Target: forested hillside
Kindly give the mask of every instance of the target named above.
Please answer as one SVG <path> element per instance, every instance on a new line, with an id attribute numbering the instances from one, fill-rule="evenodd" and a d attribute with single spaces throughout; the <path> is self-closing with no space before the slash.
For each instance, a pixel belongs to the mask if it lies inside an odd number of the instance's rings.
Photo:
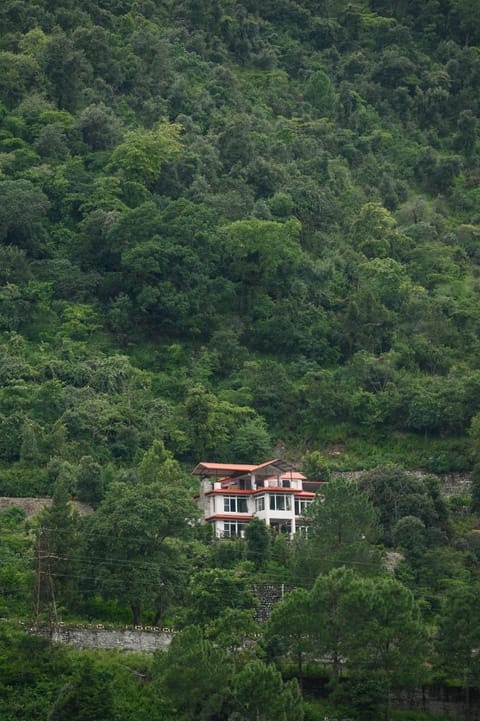
<path id="1" fill-rule="evenodd" d="M 12 618 L 32 614 L 39 620 L 75 616 L 96 621 L 170 623 L 183 630 L 166 657 L 110 666 L 103 659 L 77 659 L 2 629 L 0 709 L 6 719 L 164 720 L 301 721 L 303 715 L 297 682 L 283 683 L 279 670 L 302 681 L 304 665 L 328 656 L 330 697 L 361 721 L 389 716 L 393 693 L 435 679 L 469 688 L 479 682 L 480 621 L 471 615 L 478 594 L 480 481 L 480 14 L 475 0 L 136 0 L 2 0 L 0 8 L 0 496 L 53 496 L 53 506 L 27 525 L 19 512 L 1 514 L 0 615 Z M 291 544 L 251 522 L 247 540 L 215 544 L 197 527 L 189 472 L 198 461 L 258 463 L 279 455 L 293 461 L 312 478 L 327 480 L 331 471 L 363 470 L 359 485 L 333 480 L 312 512 L 310 537 Z M 252 618 L 251 580 L 297 586 L 275 613 L 258 646 L 245 651 L 243 639 L 260 634 Z M 447 503 L 440 495 L 436 473 L 473 470 L 473 497 Z M 396 548 L 404 555 L 393 576 L 382 572 L 384 550 Z M 93 505 L 95 512 L 83 519 L 71 512 L 72 495 Z M 205 670 L 200 682 L 184 670 Z"/>
<path id="2" fill-rule="evenodd" d="M 0 493 L 50 493 L 49 460 L 90 458 L 104 468 L 129 466 L 158 438 L 187 466 L 201 459 L 262 460 L 280 443 L 298 461 L 308 450 L 341 447 L 337 465 L 360 468 L 391 459 L 436 472 L 469 467 L 468 430 L 478 437 L 480 382 L 478 363 L 479 178 L 477 136 L 480 19 L 473 3 L 460 0 L 421 3 L 271 2 L 26 2 L 5 0 L 0 8 L 1 43 L 0 320 L 1 326 Z"/>

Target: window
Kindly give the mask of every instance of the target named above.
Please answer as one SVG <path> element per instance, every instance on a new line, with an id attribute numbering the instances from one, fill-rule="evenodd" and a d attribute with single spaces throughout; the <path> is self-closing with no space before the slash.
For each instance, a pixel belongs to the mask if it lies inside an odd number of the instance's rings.
<path id="1" fill-rule="evenodd" d="M 224 496 L 224 512 L 243 513 L 248 513 L 247 498 L 243 497 L 229 496 Z"/>
<path id="2" fill-rule="evenodd" d="M 272 529 L 276 533 L 283 534 L 291 536 L 292 531 L 291 526 L 291 521 L 283 521 L 270 524 Z"/>
<path id="3" fill-rule="evenodd" d="M 244 536 L 245 523 L 241 522 L 231 521 L 224 521 L 224 529 L 223 536 L 225 537 Z"/>
<path id="4" fill-rule="evenodd" d="M 271 494 L 269 504 L 270 510 L 283 511 L 291 511 L 291 496 L 287 495 Z"/>
<path id="5" fill-rule="evenodd" d="M 311 502 L 310 500 L 304 499 L 295 499 L 295 513 L 296 515 L 300 515 L 304 514 L 308 506 Z"/>
<path id="6" fill-rule="evenodd" d="M 265 498 L 264 496 L 260 496 L 255 498 L 255 511 L 257 512 L 266 510 L 265 509 Z"/>
<path id="7" fill-rule="evenodd" d="M 302 538 L 308 538 L 308 534 L 309 530 L 308 526 L 302 525 L 297 525 L 296 528 L 296 533 Z"/>

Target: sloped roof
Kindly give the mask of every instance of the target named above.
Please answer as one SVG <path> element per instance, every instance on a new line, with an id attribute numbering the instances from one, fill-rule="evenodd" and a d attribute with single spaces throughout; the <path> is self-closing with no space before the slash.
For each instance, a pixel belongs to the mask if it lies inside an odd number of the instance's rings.
<path id="1" fill-rule="evenodd" d="M 192 472 L 193 475 L 201 475 L 220 477 L 237 477 L 246 474 L 262 472 L 266 473 L 283 474 L 289 473 L 296 478 L 304 478 L 303 474 L 299 473 L 292 464 L 280 458 L 276 458 L 257 465 L 253 464 L 229 464 L 221 463 L 201 462 L 196 466 Z"/>
<path id="2" fill-rule="evenodd" d="M 199 462 L 192 472 L 193 475 L 198 475 L 219 476 L 223 477 L 230 474 L 247 473 L 251 471 L 255 466 L 251 464 L 227 464 L 221 463 Z"/>

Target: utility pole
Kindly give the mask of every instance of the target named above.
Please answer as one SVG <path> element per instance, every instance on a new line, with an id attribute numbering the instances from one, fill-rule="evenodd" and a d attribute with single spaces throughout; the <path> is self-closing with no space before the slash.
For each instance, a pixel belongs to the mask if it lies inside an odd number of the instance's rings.
<path id="1" fill-rule="evenodd" d="M 36 538 L 35 551 L 35 577 L 32 626 L 35 631 L 39 629 L 42 615 L 46 612 L 46 620 L 49 640 L 52 640 L 54 629 L 58 622 L 53 579 L 50 562 L 52 557 L 49 550 L 49 540 L 44 528 L 40 528 Z"/>

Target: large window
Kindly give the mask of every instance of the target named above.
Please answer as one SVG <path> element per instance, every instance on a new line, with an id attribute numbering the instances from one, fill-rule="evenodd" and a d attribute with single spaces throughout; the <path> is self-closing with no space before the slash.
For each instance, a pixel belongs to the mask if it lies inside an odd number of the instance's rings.
<path id="1" fill-rule="evenodd" d="M 248 513 L 247 498 L 243 497 L 231 496 L 224 496 L 224 511 L 227 512 Z"/>
<path id="2" fill-rule="evenodd" d="M 264 496 L 260 496 L 255 498 L 255 511 L 257 512 L 266 510 L 265 509 L 265 498 Z"/>
<path id="3" fill-rule="evenodd" d="M 270 510 L 281 511 L 291 511 L 291 496 L 287 495 L 271 494 L 269 504 Z"/>
<path id="4" fill-rule="evenodd" d="M 295 514 L 299 516 L 304 514 L 308 507 L 311 502 L 310 500 L 304 499 L 295 499 Z"/>
<path id="5" fill-rule="evenodd" d="M 231 521 L 224 521 L 224 529 L 223 536 L 225 537 L 244 536 L 245 523 L 241 522 Z"/>

